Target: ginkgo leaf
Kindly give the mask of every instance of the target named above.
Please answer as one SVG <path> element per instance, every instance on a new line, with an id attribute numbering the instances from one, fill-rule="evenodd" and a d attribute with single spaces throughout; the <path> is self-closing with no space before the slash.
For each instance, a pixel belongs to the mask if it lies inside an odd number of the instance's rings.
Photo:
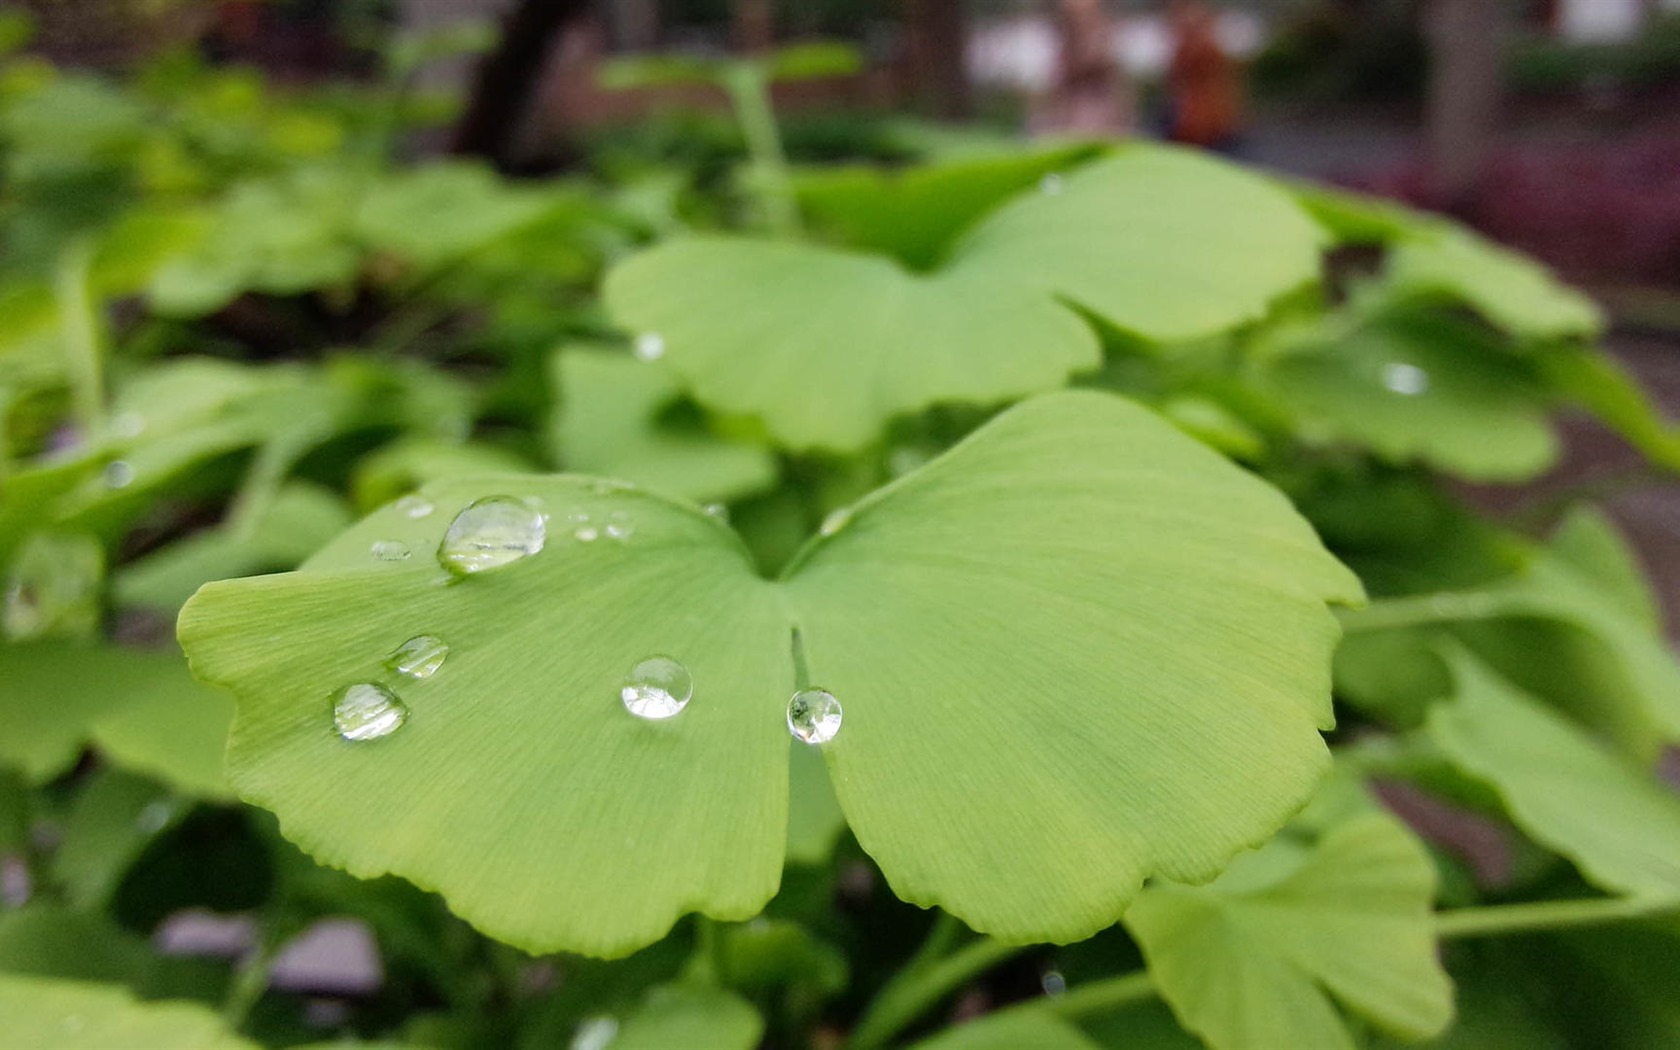
<path id="1" fill-rule="evenodd" d="M 1604 324 L 1601 310 L 1585 295 L 1561 283 L 1542 265 L 1456 227 L 1447 226 L 1402 239 L 1392 247 L 1385 273 L 1394 289 L 1422 296 L 1445 296 L 1460 299 L 1498 327 L 1522 339 L 1548 339 L 1590 337 L 1599 333 Z"/>
<path id="2" fill-rule="evenodd" d="M 618 1023 L 614 1035 L 605 1045 L 617 1050 L 751 1050 L 759 1044 L 764 1025 L 756 1010 L 744 1000 L 722 989 L 675 984 L 653 988 L 640 1004 Z"/>
<path id="3" fill-rule="evenodd" d="M 154 1050 L 257 1050 L 257 1046 L 228 1029 L 214 1009 L 193 1002 L 139 1002 L 121 986 L 0 973 L 0 1013 L 7 1021 L 0 1029 L 0 1048 L 7 1050 L 130 1050 L 139 1046 Z"/>
<path id="4" fill-rule="evenodd" d="M 766 447 L 709 433 L 699 421 L 669 422 L 664 416 L 681 401 L 681 392 L 673 377 L 656 363 L 640 361 L 623 352 L 569 345 L 553 355 L 551 369 L 559 394 L 551 429 L 553 446 L 561 463 L 571 471 L 623 478 L 659 491 L 698 500 L 730 500 L 768 488 L 776 479 L 777 463 Z"/>
<path id="5" fill-rule="evenodd" d="M 1455 764 L 1497 790 L 1511 817 L 1534 840 L 1572 859 L 1587 878 L 1603 888 L 1626 893 L 1680 894 L 1680 797 L 1650 774 L 1602 747 L 1560 714 L 1521 693 L 1460 648 L 1446 655 L 1455 680 L 1455 698 L 1430 712 L 1428 732 Z"/>
<path id="6" fill-rule="evenodd" d="M 700 402 L 717 410 L 760 417 L 776 441 L 793 449 L 854 450 L 871 440 L 891 417 L 942 402 L 993 402 L 1059 386 L 1069 375 L 1098 365 L 1097 338 L 1067 302 L 1143 338 L 1167 341 L 1209 335 L 1261 317 L 1277 297 L 1317 279 L 1322 231 L 1288 196 L 1260 178 L 1195 154 L 1133 145 L 1062 176 L 1053 193 L 1031 193 L 1002 206 L 962 237 L 939 269 L 915 273 L 886 256 L 793 243 L 714 236 L 673 240 L 633 258 L 610 272 L 602 292 L 609 310 L 624 328 L 662 341 L 665 362 Z"/>
<path id="7" fill-rule="evenodd" d="M 1017 940 L 1076 940 L 1112 923 L 1147 874 L 1191 882 L 1212 878 L 1238 848 L 1259 843 L 1300 805 L 1328 764 L 1313 726 L 1331 726 L 1327 657 L 1339 633 L 1324 601 L 1358 601 L 1361 588 L 1276 492 L 1141 408 L 1098 394 L 1066 394 L 1029 401 L 994 421 L 977 437 L 859 504 L 843 527 L 786 572 L 813 684 L 832 691 L 845 705 L 845 730 L 824 751 L 849 824 L 902 899 L 951 911 L 980 932 Z M 1238 795 L 1217 786 L 1226 777 L 1246 785 Z"/>
<path id="8" fill-rule="evenodd" d="M 127 769 L 159 777 L 190 794 L 224 798 L 230 793 L 220 772 L 222 749 L 233 710 L 227 696 L 194 680 L 180 654 L 54 642 L 0 646 L 0 761 L 19 768 L 34 782 L 48 781 L 69 767 L 88 743 L 96 744 Z"/>
<path id="9" fill-rule="evenodd" d="M 319 859 L 362 876 L 392 872 L 440 892 L 463 918 L 522 947 L 618 955 L 661 936 L 685 910 L 738 920 L 759 909 L 775 890 L 787 834 L 787 714 L 796 679 L 794 632 L 813 681 L 840 698 L 844 730 L 821 747 L 851 825 L 902 897 L 947 908 L 977 929 L 1019 939 L 1079 938 L 1113 922 L 1146 874 L 1206 880 L 1240 849 L 1264 840 L 1304 801 L 1327 765 L 1328 666 L 1338 627 L 1325 602 L 1360 598 L 1358 582 L 1326 553 L 1283 496 L 1141 408 L 1105 394 L 1067 393 L 1036 399 L 1006 412 L 947 454 L 863 502 L 773 582 L 758 577 L 728 528 L 695 508 L 625 487 L 571 476 L 449 480 L 421 490 L 429 514 L 389 506 L 359 523 L 295 573 L 207 585 L 183 610 L 180 633 L 198 674 L 234 690 L 240 704 L 229 750 L 229 773 L 244 797 L 279 814 L 285 834 Z M 547 515 L 540 549 L 457 580 L 434 558 L 458 510 L 493 495 L 505 552 L 529 552 L 536 514 Z M 674 717 L 649 722 L 628 712 L 619 692 L 634 666 L 657 655 L 681 662 L 694 696 Z M 353 685 L 381 722 L 361 721 L 335 728 L 334 701 Z M 404 676 L 393 657 L 411 639 L 442 660 L 433 673 Z"/>
<path id="10" fill-rule="evenodd" d="M 1357 1045 L 1337 1005 L 1383 1030 L 1411 1040 L 1438 1034 L 1452 1021 L 1452 985 L 1436 958 L 1433 916 L 1434 867 L 1426 849 L 1394 819 L 1374 809 L 1349 814 L 1326 829 L 1309 851 L 1283 837 L 1259 852 L 1238 859 L 1226 874 L 1204 888 L 1153 883 L 1127 911 L 1124 922 L 1139 942 L 1159 991 L 1183 1025 L 1217 1050 L 1244 1050 L 1251 1047 L 1351 1048 Z"/>
<path id="11" fill-rule="evenodd" d="M 1472 480 L 1521 480 L 1538 474 L 1554 462 L 1560 446 L 1547 420 L 1544 402 L 1530 367 L 1475 324 L 1448 317 L 1398 314 L 1375 319 L 1338 338 L 1316 330 L 1273 363 L 1265 378 L 1284 402 L 1302 418 L 1302 430 L 1364 445 L 1383 458 L 1403 464 L 1418 459 Z"/>

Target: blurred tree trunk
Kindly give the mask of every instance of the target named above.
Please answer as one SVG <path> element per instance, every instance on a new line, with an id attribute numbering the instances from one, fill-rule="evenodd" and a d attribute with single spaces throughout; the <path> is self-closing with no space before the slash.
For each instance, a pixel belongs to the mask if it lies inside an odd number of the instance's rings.
<path id="1" fill-rule="evenodd" d="M 1498 0 L 1430 0 L 1424 8 L 1425 28 L 1431 56 L 1426 121 L 1429 191 L 1438 203 L 1451 210 L 1467 207 L 1480 181 L 1493 148 L 1504 89 L 1504 65 L 1506 34 L 1506 5 Z"/>
<path id="2" fill-rule="evenodd" d="M 504 19 L 499 44 L 480 63 L 466 108 L 454 131 L 451 153 L 483 156 L 504 170 L 513 162 L 512 152 L 520 127 L 539 82 L 552 47 L 564 29 L 591 14 L 592 0 L 519 0 Z"/>
<path id="3" fill-rule="evenodd" d="M 606 0 L 605 4 L 612 45 L 619 50 L 630 51 L 645 51 L 654 49 L 658 43 L 660 31 L 660 20 L 657 0 Z"/>
<path id="4" fill-rule="evenodd" d="M 951 119 L 967 117 L 971 111 L 971 97 L 966 67 L 967 20 L 964 0 L 905 0 L 905 11 L 911 93 L 923 110 L 937 117 Z"/>
<path id="5" fill-rule="evenodd" d="M 748 54 L 770 51 L 774 45 L 774 14 L 771 0 L 733 0 L 732 11 L 735 44 L 738 51 Z"/>

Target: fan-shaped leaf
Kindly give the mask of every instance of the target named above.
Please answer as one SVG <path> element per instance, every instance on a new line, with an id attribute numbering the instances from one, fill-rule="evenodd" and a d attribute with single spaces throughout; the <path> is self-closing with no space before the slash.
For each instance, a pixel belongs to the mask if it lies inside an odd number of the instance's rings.
<path id="1" fill-rule="evenodd" d="M 7 1022 L 0 1030 L 0 1048 L 7 1050 L 129 1050 L 142 1046 L 152 1050 L 256 1050 L 257 1046 L 228 1030 L 214 1011 L 202 1005 L 182 1002 L 140 1003 L 118 986 L 0 974 L 0 1014 Z"/>
<path id="2" fill-rule="evenodd" d="M 787 828 L 786 706 L 796 678 L 789 638 L 797 627 L 814 684 L 833 689 L 844 704 L 844 731 L 822 749 L 853 827 L 903 897 L 946 906 L 977 928 L 1017 938 L 1078 938 L 1112 922 L 1147 873 L 1205 880 L 1239 848 L 1265 839 L 1309 793 L 1328 757 L 1315 727 L 1328 724 L 1328 655 L 1338 631 L 1324 601 L 1357 599 L 1360 590 L 1280 495 L 1142 409 L 1103 394 L 1050 395 L 1010 410 L 944 457 L 871 497 L 773 584 L 756 577 L 726 527 L 693 508 L 573 476 L 445 481 L 422 491 L 438 512 L 419 518 L 389 507 L 357 525 L 296 573 L 209 585 L 184 610 L 180 629 L 197 671 L 241 697 L 229 764 L 242 795 L 279 813 L 285 833 L 322 860 L 363 875 L 392 871 L 439 891 L 469 921 L 522 946 L 617 954 L 657 937 L 686 909 L 739 919 L 760 908 L 775 888 Z M 536 502 L 548 516 L 545 549 L 510 565 L 454 582 L 431 560 L 454 510 L 497 491 Z M 655 724 L 627 715 L 617 691 L 627 670 L 652 654 L 673 655 L 692 671 L 696 697 L 680 716 Z M 333 727 L 333 695 L 356 682 L 377 682 L 399 693 L 411 715 L 384 740 L 342 740 Z M 450 652 L 436 675 L 411 681 L 385 666 L 394 649 L 420 634 L 444 639 Z M 412 550 L 408 560 L 377 561 L 374 542 Z"/>
<path id="3" fill-rule="evenodd" d="M 1436 959 L 1432 913 L 1435 875 L 1427 850 L 1391 817 L 1368 809 L 1333 824 L 1304 856 L 1298 843 L 1281 838 L 1257 854 L 1240 858 L 1224 876 L 1204 888 L 1152 884 L 1127 911 L 1125 922 L 1139 942 L 1161 993 L 1183 1025 L 1219 1050 L 1259 1047 L 1353 1047 L 1357 1045 L 1335 1003 L 1393 1034 L 1416 1039 L 1440 1033 L 1452 1018 L 1452 986 Z"/>
<path id="4" fill-rule="evenodd" d="M 1512 819 L 1537 841 L 1571 858 L 1588 878 L 1604 888 L 1629 893 L 1680 894 L 1680 797 L 1649 774 L 1599 746 L 1561 715 L 1523 695 L 1467 653 L 1457 649 L 1447 655 L 1456 683 L 1455 700 L 1431 711 L 1428 730 L 1453 762 L 1469 773 L 1490 783 L 1502 798 Z"/>
<path id="5" fill-rule="evenodd" d="M 1132 147 L 1063 176 L 1055 192 L 1018 198 L 972 229 L 939 270 L 913 274 L 891 259 L 806 245 L 708 236 L 671 242 L 635 257 L 610 273 L 603 291 L 608 307 L 621 325 L 662 338 L 668 364 L 700 401 L 718 410 L 760 416 L 776 440 L 792 448 L 856 449 L 868 442 L 892 416 L 944 401 L 991 402 L 1060 385 L 1070 373 L 1096 367 L 1096 335 L 1062 303 L 1068 300 L 1121 328 L 1149 339 L 1176 340 L 1211 334 L 1262 316 L 1275 298 L 1317 278 L 1322 232 L 1287 196 L 1262 180 L 1201 156 L 1156 148 Z"/>
<path id="6" fill-rule="evenodd" d="M 661 417 L 682 399 L 673 377 L 658 365 L 637 360 L 624 353 L 573 346 L 557 352 L 551 362 L 559 397 L 552 427 L 553 444 L 561 462 L 570 470 L 627 479 L 654 489 L 697 500 L 729 500 L 765 489 L 774 482 L 778 466 L 767 448 L 747 442 L 729 440 L 708 432 L 700 424 L 673 425 Z"/>

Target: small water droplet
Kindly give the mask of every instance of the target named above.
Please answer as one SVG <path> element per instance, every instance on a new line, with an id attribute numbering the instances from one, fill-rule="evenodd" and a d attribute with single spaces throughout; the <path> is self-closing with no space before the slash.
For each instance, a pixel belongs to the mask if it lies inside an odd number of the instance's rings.
<path id="1" fill-rule="evenodd" d="M 361 741 L 381 738 L 394 732 L 406 722 L 409 714 L 408 708 L 396 694 L 382 685 L 371 683 L 356 683 L 342 689 L 335 695 L 333 710 L 334 724 L 341 737 L 350 741 Z"/>
<path id="2" fill-rule="evenodd" d="M 914 446 L 897 446 L 888 456 L 888 471 L 894 477 L 902 476 L 915 470 L 928 462 L 932 457 L 927 449 Z"/>
<path id="3" fill-rule="evenodd" d="M 582 1021 L 575 1031 L 569 1050 L 606 1050 L 617 1036 L 619 1027 L 617 1020 L 609 1016 L 597 1016 Z"/>
<path id="4" fill-rule="evenodd" d="M 608 516 L 608 522 L 605 527 L 605 534 L 610 538 L 620 542 L 625 542 L 633 535 L 634 527 L 629 518 L 628 514 L 622 511 L 613 511 Z"/>
<path id="5" fill-rule="evenodd" d="M 1065 994 L 1067 990 L 1067 983 L 1065 977 L 1059 970 L 1048 970 L 1042 977 L 1041 986 L 1046 996 L 1057 997 Z"/>
<path id="6" fill-rule="evenodd" d="M 376 560 L 387 561 L 399 561 L 408 559 L 411 553 L 408 547 L 399 541 L 391 540 L 380 540 L 372 543 L 370 549 L 371 553 Z"/>
<path id="7" fill-rule="evenodd" d="M 654 332 L 647 332 L 639 335 L 635 338 L 633 351 L 636 358 L 645 362 L 652 362 L 661 359 L 665 352 L 665 343 L 661 334 Z"/>
<path id="8" fill-rule="evenodd" d="M 595 479 L 588 484 L 589 491 L 595 496 L 608 496 L 616 493 L 630 491 L 636 487 L 631 483 L 617 480 L 605 479 Z"/>
<path id="9" fill-rule="evenodd" d="M 144 834 L 153 834 L 160 830 L 169 822 L 175 811 L 175 805 L 169 800 L 157 800 L 146 805 L 135 817 L 135 827 Z"/>
<path id="10" fill-rule="evenodd" d="M 704 504 L 703 510 L 707 515 L 724 523 L 728 523 L 730 519 L 728 506 L 720 502 Z"/>
<path id="11" fill-rule="evenodd" d="M 429 635 L 420 635 L 407 640 L 389 655 L 384 663 L 388 669 L 414 679 L 426 679 L 436 673 L 444 663 L 449 651 L 447 644 L 442 639 Z"/>
<path id="12" fill-rule="evenodd" d="M 823 744 L 832 740 L 838 733 L 842 720 L 841 704 L 833 694 L 821 689 L 805 689 L 794 694 L 788 704 L 786 718 L 789 730 L 795 738 L 809 744 Z"/>
<path id="13" fill-rule="evenodd" d="M 1054 196 L 1061 193 L 1064 187 L 1064 181 L 1063 176 L 1057 173 L 1048 173 L 1041 177 L 1038 186 L 1040 192 L 1047 196 Z"/>
<path id="14" fill-rule="evenodd" d="M 599 535 L 599 531 L 595 526 L 586 524 L 580 526 L 574 530 L 573 535 L 575 539 L 581 542 L 587 543 L 595 541 Z"/>
<path id="15" fill-rule="evenodd" d="M 109 429 L 112 435 L 120 438 L 131 439 L 139 436 L 145 430 L 145 420 L 138 412 L 126 411 L 117 414 L 111 420 Z"/>
<path id="16" fill-rule="evenodd" d="M 430 501 L 418 495 L 412 494 L 403 497 L 398 500 L 396 506 L 399 512 L 411 519 L 417 520 L 425 518 L 432 514 L 435 508 Z"/>
<path id="17" fill-rule="evenodd" d="M 653 656 L 639 662 L 631 668 L 621 689 L 621 699 L 628 710 L 639 717 L 656 720 L 674 717 L 688 704 L 693 692 L 693 680 L 687 668 L 676 660 L 666 656 Z"/>
<path id="18" fill-rule="evenodd" d="M 1382 384 L 1390 391 L 1405 396 L 1416 396 L 1427 392 L 1430 386 L 1430 377 L 1424 369 L 1412 364 L 1401 362 L 1389 362 L 1383 366 L 1381 373 Z"/>
<path id="19" fill-rule="evenodd" d="M 135 474 L 134 469 L 131 464 L 123 460 L 114 460 L 106 465 L 103 474 L 103 479 L 106 486 L 112 489 L 120 489 L 128 486 L 133 482 Z"/>
<path id="20" fill-rule="evenodd" d="M 852 512 L 850 508 L 840 508 L 827 515 L 820 524 L 819 533 L 825 537 L 833 536 L 844 528 L 851 518 Z"/>
<path id="21" fill-rule="evenodd" d="M 546 532 L 544 516 L 516 498 L 505 496 L 494 496 L 475 501 L 460 512 L 451 523 L 437 553 L 438 561 L 453 574 L 465 575 L 501 567 L 543 550 Z"/>

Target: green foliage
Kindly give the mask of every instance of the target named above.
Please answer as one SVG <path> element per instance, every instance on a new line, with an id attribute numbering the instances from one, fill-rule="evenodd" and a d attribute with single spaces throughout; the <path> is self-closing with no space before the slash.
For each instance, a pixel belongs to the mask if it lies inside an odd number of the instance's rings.
<path id="1" fill-rule="evenodd" d="M 1652 769 L 1680 737 L 1680 675 L 1639 562 L 1607 518 L 1584 504 L 1498 520 L 1470 509 L 1457 483 L 1523 484 L 1560 458 L 1556 413 L 1584 409 L 1663 472 L 1680 468 L 1680 435 L 1600 345 L 1601 311 L 1542 268 L 1447 220 L 1144 143 L 1023 149 L 993 136 L 857 117 L 842 134 L 779 137 L 767 84 L 852 70 L 854 53 L 822 44 L 746 59 L 642 57 L 608 67 L 620 86 L 705 82 L 728 95 L 738 127 L 681 119 L 607 138 L 575 176 L 514 181 L 469 160 L 408 160 L 407 133 L 446 110 L 414 88 L 426 61 L 490 44 L 482 26 L 387 44 L 380 73 L 358 84 L 282 89 L 251 73 L 165 56 L 118 83 L 19 54 L 28 26 L 0 16 L 0 700 L 0 1044 L 96 1046 L 933 1047 L 1660 1045 L 1674 1042 L 1674 913 L 1680 909 L 1680 802 Z M 358 921 L 379 955 L 374 987 L 351 993 L 299 984 L 290 952 L 326 917 Z M 655 655 L 680 661 L 693 699 L 642 719 L 632 669 Z M 182 957 L 174 939 L 206 922 L 234 934 L 218 955 Z M 796 690 L 833 695 L 839 724 L 790 721 Z M 1431 801 L 1455 815 L 1404 825 L 1377 800 Z M 1463 850 L 1468 821 L 1510 848 Z"/>

